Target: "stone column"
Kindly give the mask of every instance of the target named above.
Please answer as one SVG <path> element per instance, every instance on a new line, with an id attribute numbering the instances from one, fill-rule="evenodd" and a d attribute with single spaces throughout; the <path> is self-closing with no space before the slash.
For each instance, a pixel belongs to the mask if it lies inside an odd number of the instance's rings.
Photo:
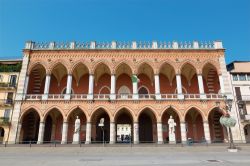
<path id="1" fill-rule="evenodd" d="M 90 144 L 91 142 L 91 122 L 87 122 L 86 125 L 86 139 L 85 144 Z"/>
<path id="2" fill-rule="evenodd" d="M 63 122 L 62 136 L 61 144 L 67 144 L 68 128 L 68 122 Z"/>
<path id="3" fill-rule="evenodd" d="M 23 99 L 25 99 L 28 89 L 29 77 L 29 75 L 27 75 L 25 81 L 25 86 L 24 84 L 25 88 L 24 86 L 24 92 Z"/>
<path id="4" fill-rule="evenodd" d="M 44 136 L 44 129 L 45 125 L 44 122 L 40 122 L 39 128 L 38 139 L 37 144 L 43 144 Z"/>
<path id="5" fill-rule="evenodd" d="M 160 100 L 161 99 L 160 86 L 159 76 L 157 73 L 154 77 L 155 83 L 155 94 L 156 100 Z"/>
<path id="6" fill-rule="evenodd" d="M 132 81 L 133 87 L 133 98 L 134 100 L 138 100 L 139 99 L 138 90 L 138 81 L 134 81 L 133 83 Z M 133 76 L 132 75 L 132 77 L 133 77 Z M 136 77 L 137 77 L 137 76 L 136 75 Z"/>
<path id="7" fill-rule="evenodd" d="M 202 99 L 206 99 L 206 96 L 204 90 L 203 79 L 202 74 L 198 74 L 197 76 L 198 80 L 198 82 L 200 97 Z"/>
<path id="8" fill-rule="evenodd" d="M 24 96 L 23 94 L 24 92 L 24 87 L 25 81 L 27 74 L 27 70 L 29 62 L 29 52 L 24 51 L 24 54 L 22 63 L 22 67 L 20 72 L 18 81 L 16 94 L 15 98 L 15 102 L 12 115 L 12 119 L 9 133 L 9 137 L 8 141 L 11 143 L 15 143 L 19 138 L 18 129 L 19 120 L 21 109 L 21 103 Z M 30 43 L 26 43 L 26 46 L 30 46 L 31 48 L 32 43 L 28 42 Z"/>
<path id="9" fill-rule="evenodd" d="M 72 75 L 70 74 L 68 74 L 67 81 L 66 93 L 64 97 L 65 100 L 70 100 L 71 95 L 72 81 Z"/>
<path id="10" fill-rule="evenodd" d="M 182 92 L 182 88 L 181 75 L 179 74 L 176 75 L 177 89 L 178 99 L 184 100 L 182 99 L 184 99 L 184 96 Z"/>
<path id="11" fill-rule="evenodd" d="M 204 121 L 203 123 L 204 131 L 205 138 L 207 143 L 211 143 L 211 139 L 210 134 L 209 124 L 208 121 Z"/>
<path id="12" fill-rule="evenodd" d="M 162 122 L 157 122 L 157 134 L 158 140 L 158 144 L 163 144 L 164 143 L 163 140 L 163 133 L 162 126 Z"/>
<path id="13" fill-rule="evenodd" d="M 185 122 L 181 122 L 180 124 L 181 132 L 181 139 L 183 144 L 185 144 L 187 141 L 187 135 L 186 130 L 186 126 Z"/>
<path id="14" fill-rule="evenodd" d="M 116 136 L 115 123 L 114 122 L 110 122 L 110 144 L 114 144 L 116 141 Z"/>
<path id="15" fill-rule="evenodd" d="M 46 75 L 45 82 L 44 93 L 42 97 L 42 100 L 47 100 L 48 98 L 49 91 L 50 85 L 51 76 L 50 75 Z"/>
<path id="16" fill-rule="evenodd" d="M 110 98 L 111 100 L 115 100 L 116 98 L 115 90 L 116 88 L 116 78 L 114 74 L 112 74 L 111 77 L 111 87 Z"/>
<path id="17" fill-rule="evenodd" d="M 93 74 L 89 74 L 89 83 L 88 94 L 87 99 L 92 100 L 93 100 L 93 99 L 94 95 L 93 97 L 94 85 L 94 75 Z"/>
<path id="18" fill-rule="evenodd" d="M 134 144 L 138 144 L 139 142 L 139 123 L 138 122 L 134 122 L 133 126 L 134 130 L 134 141 L 133 139 L 134 143 Z"/>
<path id="19" fill-rule="evenodd" d="M 225 92 L 224 83 L 222 75 L 219 75 L 219 76 L 220 90 L 223 95 Z"/>
<path id="20" fill-rule="evenodd" d="M 22 125 L 23 124 L 19 123 L 17 129 L 17 131 L 16 136 L 17 134 L 16 138 L 15 143 L 19 143 L 20 139 L 21 129 L 22 129 Z M 7 141 L 8 141 L 8 140 L 7 139 Z"/>

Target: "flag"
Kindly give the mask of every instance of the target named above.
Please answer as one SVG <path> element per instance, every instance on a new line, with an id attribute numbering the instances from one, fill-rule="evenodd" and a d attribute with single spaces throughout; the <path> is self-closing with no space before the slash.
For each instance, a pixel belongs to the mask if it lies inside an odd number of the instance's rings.
<path id="1" fill-rule="evenodd" d="M 140 81 L 140 80 L 136 75 L 132 75 L 132 79 L 131 77 L 132 81 L 132 83 L 139 83 Z"/>

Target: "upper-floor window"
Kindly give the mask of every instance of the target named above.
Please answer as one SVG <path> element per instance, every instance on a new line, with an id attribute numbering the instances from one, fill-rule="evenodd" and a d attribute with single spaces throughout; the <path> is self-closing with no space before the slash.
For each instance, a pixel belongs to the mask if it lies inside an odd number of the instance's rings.
<path id="1" fill-rule="evenodd" d="M 238 81 L 238 75 L 237 74 L 233 74 L 233 81 Z"/>
<path id="2" fill-rule="evenodd" d="M 250 81 L 250 74 L 247 74 L 247 80 Z"/>
<path id="3" fill-rule="evenodd" d="M 0 75 L 0 82 L 3 82 L 3 75 Z"/>
<path id="4" fill-rule="evenodd" d="M 9 82 L 11 86 L 15 86 L 16 85 L 16 81 L 17 77 L 16 75 L 11 75 L 10 77 L 10 81 Z"/>
<path id="5" fill-rule="evenodd" d="M 246 75 L 244 74 L 239 74 L 239 80 L 242 81 L 246 81 Z"/>
<path id="6" fill-rule="evenodd" d="M 10 116 L 11 110 L 9 109 L 5 109 L 4 116 L 6 118 L 10 118 Z"/>

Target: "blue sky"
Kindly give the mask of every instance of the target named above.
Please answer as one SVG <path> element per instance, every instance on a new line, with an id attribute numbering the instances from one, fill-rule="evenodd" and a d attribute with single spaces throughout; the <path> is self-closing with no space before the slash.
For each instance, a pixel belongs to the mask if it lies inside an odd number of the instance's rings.
<path id="1" fill-rule="evenodd" d="M 205 41 L 222 40 L 223 44 L 226 49 L 226 61 L 228 63 L 234 60 L 250 60 L 250 0 L 208 0 L 206 1 L 198 0 L 108 0 L 18 0 L 0 0 L 0 58 L 21 58 L 25 41 L 29 40 L 38 41 L 110 41 L 114 40 L 121 41 L 129 41 L 133 40 L 142 41 L 150 41 L 155 40 L 164 41 L 194 41 L 192 40 Z"/>

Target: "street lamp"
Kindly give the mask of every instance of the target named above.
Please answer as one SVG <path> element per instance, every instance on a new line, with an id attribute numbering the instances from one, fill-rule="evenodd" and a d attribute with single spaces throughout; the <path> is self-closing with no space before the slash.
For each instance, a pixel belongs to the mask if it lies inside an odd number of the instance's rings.
<path id="1" fill-rule="evenodd" d="M 102 133 L 103 139 L 103 147 L 104 145 L 104 118 L 101 118 L 99 123 L 98 126 L 101 127 L 102 131 L 103 135 Z"/>
<path id="2" fill-rule="evenodd" d="M 226 106 L 225 108 L 226 114 L 221 117 L 220 119 L 220 123 L 226 127 L 228 127 L 229 135 L 229 139 L 230 145 L 229 149 L 231 150 L 232 149 L 236 149 L 235 144 L 234 146 L 232 134 L 231 127 L 234 127 L 236 124 L 236 120 L 230 116 L 229 112 L 231 112 L 232 104 L 233 100 L 231 99 L 227 99 L 227 96 L 224 96 L 224 101 Z M 217 103 L 216 104 L 217 106 Z"/>

